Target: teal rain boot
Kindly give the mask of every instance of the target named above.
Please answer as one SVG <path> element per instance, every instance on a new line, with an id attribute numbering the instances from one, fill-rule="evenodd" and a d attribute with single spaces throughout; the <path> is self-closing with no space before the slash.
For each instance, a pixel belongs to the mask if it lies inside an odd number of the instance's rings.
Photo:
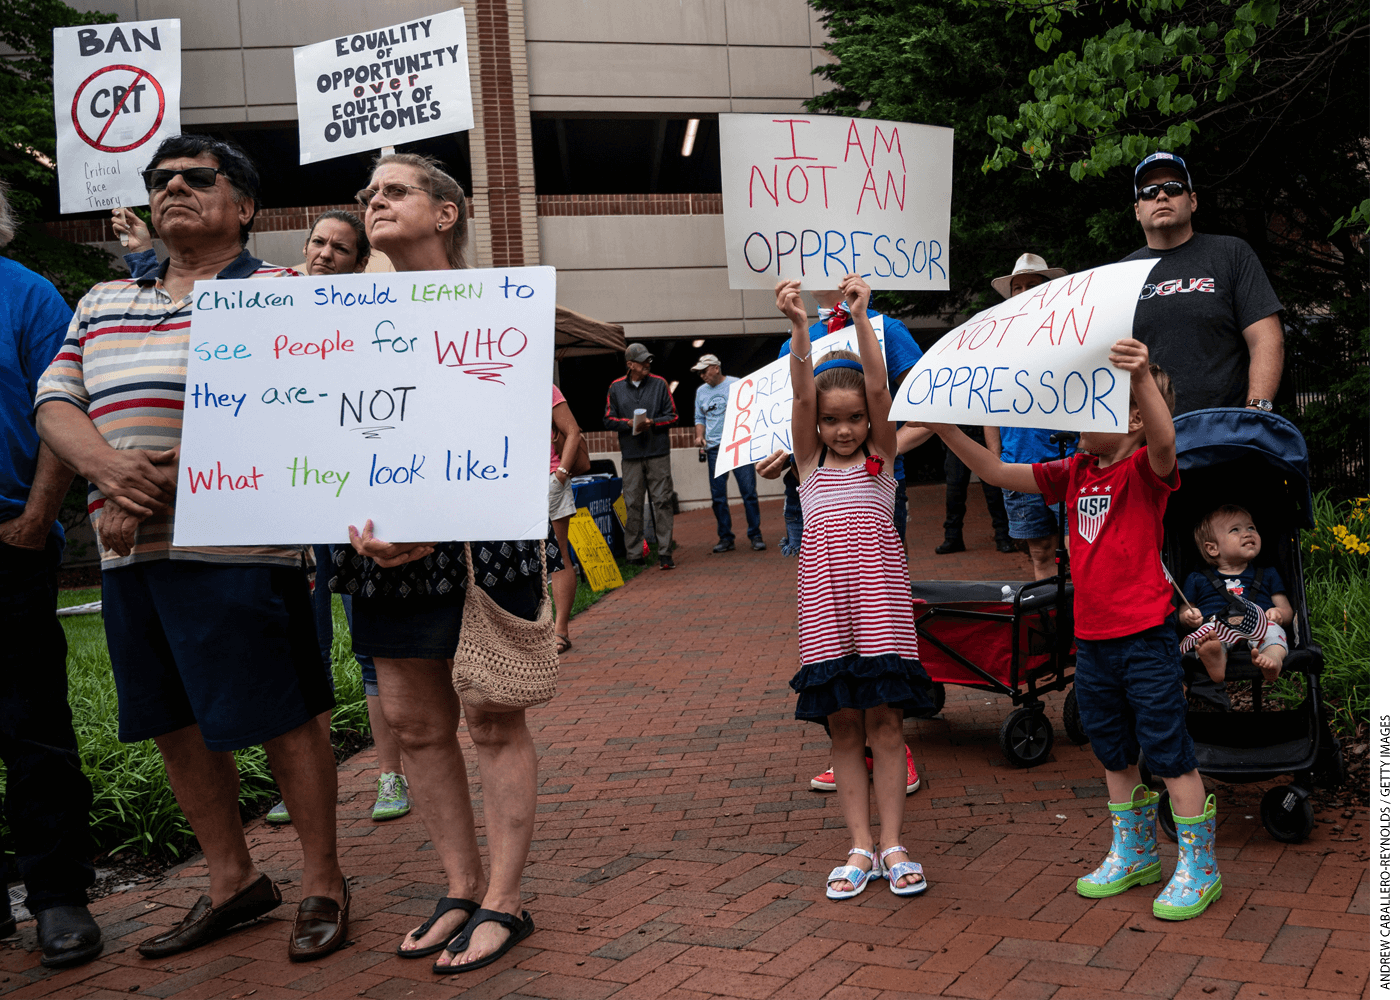
<path id="1" fill-rule="evenodd" d="M 1077 891 L 1082 897 L 1098 898 L 1116 895 L 1134 886 L 1158 882 L 1162 878 L 1156 836 L 1156 821 L 1159 793 L 1149 791 L 1145 785 L 1138 785 L 1133 790 L 1131 801 L 1121 804 L 1109 803 L 1113 826 L 1113 842 L 1109 853 L 1101 865 L 1092 873 L 1077 880 Z"/>
<path id="2" fill-rule="evenodd" d="M 1176 869 L 1171 879 L 1153 903 L 1154 917 L 1170 920 L 1183 920 L 1197 917 L 1222 894 L 1222 882 L 1217 863 L 1215 848 L 1216 805 L 1214 795 L 1206 798 L 1204 813 L 1196 817 L 1181 817 L 1172 812 L 1177 825 L 1179 853 Z"/>

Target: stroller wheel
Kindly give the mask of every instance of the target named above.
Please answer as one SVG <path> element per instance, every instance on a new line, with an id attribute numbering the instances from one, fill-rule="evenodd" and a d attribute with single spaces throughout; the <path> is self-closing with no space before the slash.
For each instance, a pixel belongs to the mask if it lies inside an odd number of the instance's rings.
<path id="1" fill-rule="evenodd" d="M 1002 724 L 999 735 L 1000 746 L 1007 759 L 1016 766 L 1032 767 L 1042 763 L 1049 757 L 1054 738 L 1051 724 L 1041 708 L 1021 707 L 1009 714 Z"/>
<path id="2" fill-rule="evenodd" d="M 1072 743 L 1081 746 L 1088 742 L 1088 737 L 1082 727 L 1075 688 L 1071 687 L 1066 694 L 1062 709 L 1062 720 L 1066 734 Z"/>
<path id="3" fill-rule="evenodd" d="M 1273 838 L 1285 843 L 1300 843 L 1306 841 L 1314 827 L 1315 820 L 1312 807 L 1305 792 L 1292 785 L 1272 787 L 1261 799 L 1261 818 L 1266 829 Z"/>

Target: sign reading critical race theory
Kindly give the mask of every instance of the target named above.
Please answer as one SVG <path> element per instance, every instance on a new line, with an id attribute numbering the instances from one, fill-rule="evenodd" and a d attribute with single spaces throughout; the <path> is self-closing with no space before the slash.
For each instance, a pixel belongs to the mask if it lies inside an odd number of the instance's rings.
<path id="1" fill-rule="evenodd" d="M 1116 263 L 1050 280 L 983 311 L 941 338 L 907 374 L 893 400 L 890 419 L 942 423 L 1052 428 L 1067 430 L 1121 432 L 1127 429 L 1129 377 L 1107 360 L 1113 341 L 1132 336 L 1133 318 L 1141 290 L 1155 259 Z"/>
<path id="2" fill-rule="evenodd" d="M 771 290 L 780 279 L 800 279 L 806 288 L 835 288 L 847 273 L 860 273 L 873 289 L 948 290 L 947 252 L 952 178 L 952 129 L 871 119 L 808 115 L 796 117 L 750 114 L 719 115 L 725 237 L 730 288 Z"/>
<path id="3" fill-rule="evenodd" d="M 180 20 L 163 19 L 54 29 L 54 104 L 61 213 L 77 213 L 148 204 L 148 195 L 140 174 L 163 139 L 180 133 L 181 62 Z"/>
<path id="4" fill-rule="evenodd" d="M 785 356 L 730 384 L 716 467 L 716 476 L 738 467 L 758 462 L 780 449 L 792 451 L 791 419 L 793 394 L 791 385 L 789 356 Z M 857 335 L 853 325 L 835 333 L 819 338 L 813 345 L 812 365 L 819 364 L 823 355 L 837 349 L 858 352 Z M 883 350 L 884 316 L 878 315 L 869 319 Z"/>
<path id="5" fill-rule="evenodd" d="M 304 164 L 452 132 L 471 129 L 474 125 L 467 57 L 465 14 L 461 7 L 448 12 L 296 48 L 294 54 L 300 141 L 300 163 Z"/>
<path id="6" fill-rule="evenodd" d="M 178 545 L 294 544 L 344 542 L 348 527 L 373 519 L 377 536 L 390 541 L 544 538 L 549 526 L 544 476 L 548 467 L 556 276 L 552 266 L 272 279 L 200 281 L 194 291 L 174 542 Z"/>

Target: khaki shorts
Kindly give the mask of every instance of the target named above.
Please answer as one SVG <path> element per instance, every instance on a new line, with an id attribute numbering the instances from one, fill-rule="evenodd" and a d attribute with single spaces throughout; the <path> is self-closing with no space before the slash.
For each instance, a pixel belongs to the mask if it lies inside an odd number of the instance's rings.
<path id="1" fill-rule="evenodd" d="M 549 475 L 549 492 L 548 496 L 549 516 L 551 521 L 571 518 L 577 510 L 571 486 L 567 483 L 561 483 L 556 475 L 552 471 Z"/>

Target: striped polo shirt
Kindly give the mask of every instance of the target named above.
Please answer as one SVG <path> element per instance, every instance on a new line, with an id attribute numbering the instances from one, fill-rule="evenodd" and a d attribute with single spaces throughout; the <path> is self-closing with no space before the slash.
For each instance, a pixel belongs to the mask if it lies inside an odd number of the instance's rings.
<path id="1" fill-rule="evenodd" d="M 190 338 L 192 294 L 174 303 L 159 280 L 169 265 L 167 260 L 158 271 L 138 278 L 108 281 L 94 286 L 79 303 L 60 351 L 38 381 L 35 408 L 51 402 L 64 402 L 80 407 L 112 448 L 164 451 L 180 444 Z M 157 513 L 138 525 L 132 554 L 122 558 L 102 547 L 103 570 L 162 559 L 238 564 L 301 565 L 300 547 L 270 546 L 177 547 L 172 544 L 174 515 Z M 217 275 L 218 279 L 297 277 L 299 272 L 266 264 L 245 251 Z M 89 485 L 89 513 L 95 528 L 106 499 L 95 486 Z"/>

